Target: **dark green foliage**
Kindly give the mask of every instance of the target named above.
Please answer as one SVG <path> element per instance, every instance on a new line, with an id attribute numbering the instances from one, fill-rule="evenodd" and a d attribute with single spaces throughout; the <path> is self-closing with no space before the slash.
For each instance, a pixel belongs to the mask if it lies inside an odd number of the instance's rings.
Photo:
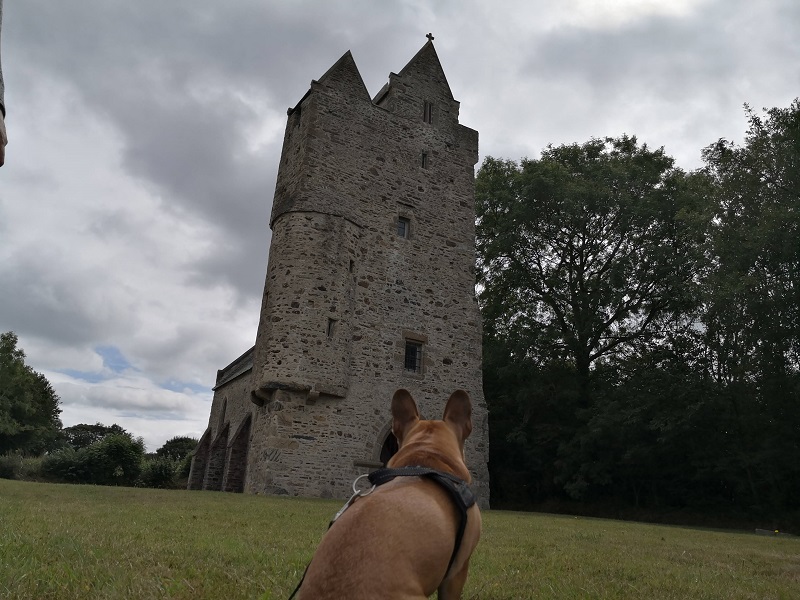
<path id="1" fill-rule="evenodd" d="M 70 448 L 46 456 L 42 464 L 42 474 L 50 479 L 73 483 L 84 483 L 102 485 L 134 485 L 141 474 L 144 454 L 144 444 L 141 438 L 134 440 L 130 434 L 111 434 L 88 447 L 77 450 Z"/>
<path id="2" fill-rule="evenodd" d="M 663 343 L 666 327 L 696 305 L 698 273 L 702 263 L 699 190 L 704 189 L 706 179 L 676 170 L 670 157 L 637 144 L 636 138 L 593 140 L 583 145 L 548 147 L 540 160 L 524 160 L 520 164 L 487 158 L 478 175 L 476 187 L 480 299 L 484 320 L 485 390 L 491 404 L 492 464 L 514 469 L 514 480 L 519 481 L 519 472 L 534 473 L 535 486 L 529 483 L 527 496 L 534 501 L 565 492 L 580 499 L 592 488 L 612 485 L 609 470 L 615 462 L 607 444 L 612 425 L 602 422 L 600 398 L 606 393 L 602 366 L 629 357 L 641 345 Z M 494 469 L 495 488 L 507 478 Z"/>
<path id="3" fill-rule="evenodd" d="M 169 489 L 176 487 L 176 478 L 178 466 L 178 462 L 170 458 L 164 457 L 158 457 L 145 460 L 140 477 L 139 485 L 143 487 Z"/>
<path id="4" fill-rule="evenodd" d="M 800 429 L 800 98 L 787 109 L 770 109 L 763 118 L 747 108 L 750 126 L 743 147 L 721 140 L 703 151 L 708 171 L 715 181 L 716 212 L 712 232 L 713 250 L 703 318 L 709 377 L 716 384 L 720 414 L 725 415 L 730 460 L 712 466 L 718 475 L 739 482 L 735 493 L 744 502 L 760 507 L 796 506 L 800 468 L 798 436 Z"/>
<path id="5" fill-rule="evenodd" d="M 90 478 L 87 468 L 87 459 L 84 451 L 76 451 L 70 447 L 43 457 L 41 470 L 42 476 L 49 480 L 54 481 L 73 483 L 88 483 Z"/>
<path id="6" fill-rule="evenodd" d="M 55 448 L 60 444 L 60 432 L 61 428 L 59 398 L 46 378 L 26 365 L 24 350 L 16 348 L 18 337 L 12 332 L 0 334 L 0 454 L 16 451 L 32 455 L 36 455 Z"/>
<path id="7" fill-rule="evenodd" d="M 196 438 L 185 436 L 176 436 L 166 441 L 163 446 L 156 450 L 156 455 L 179 461 L 185 458 L 188 454 L 194 450 L 198 443 Z"/>
<path id="8" fill-rule="evenodd" d="M 62 429 L 65 442 L 71 447 L 76 450 L 86 448 L 112 434 L 119 434 L 130 435 L 125 429 L 115 423 L 110 426 L 106 426 L 100 423 L 92 424 L 79 424 Z"/>
<path id="9" fill-rule="evenodd" d="M 180 479 L 188 479 L 191 469 L 192 459 L 192 455 L 187 455 L 180 461 L 178 466 L 177 473 L 177 477 Z"/>
<path id="10" fill-rule="evenodd" d="M 476 181 L 479 288 L 484 321 L 484 387 L 490 410 L 491 470 L 494 505 L 530 506 L 576 499 L 605 506 L 663 510 L 717 511 L 732 515 L 752 514 L 776 522 L 796 508 L 800 490 L 800 123 L 800 99 L 787 109 L 772 109 L 761 117 L 748 110 L 750 128 L 743 147 L 722 140 L 703 151 L 707 167 L 689 175 L 673 167 L 671 159 L 626 137 L 545 149 L 540 160 L 504 161 L 487 158 Z"/>
<path id="11" fill-rule="evenodd" d="M 510 339 L 522 352 L 571 362 L 575 370 L 583 406 L 590 407 L 592 369 L 595 361 L 629 352 L 634 342 L 657 336 L 663 322 L 691 306 L 696 293 L 696 275 L 701 255 L 694 240 L 698 234 L 687 224 L 696 209 L 696 179 L 673 167 L 673 160 L 661 151 L 638 145 L 635 138 L 624 137 L 617 139 L 593 140 L 583 145 L 548 147 L 540 160 L 524 160 L 519 164 L 487 158 L 480 170 L 476 186 L 480 299 L 488 334 Z"/>
<path id="12" fill-rule="evenodd" d="M 89 454 L 93 483 L 104 485 L 133 485 L 137 480 L 141 472 L 144 453 L 144 442 L 140 439 L 133 439 L 131 435 L 117 434 L 110 434 L 85 450 Z"/>
<path id="13" fill-rule="evenodd" d="M 22 468 L 22 457 L 18 454 L 12 453 L 8 453 L 0 456 L 0 479 L 17 479 Z"/>

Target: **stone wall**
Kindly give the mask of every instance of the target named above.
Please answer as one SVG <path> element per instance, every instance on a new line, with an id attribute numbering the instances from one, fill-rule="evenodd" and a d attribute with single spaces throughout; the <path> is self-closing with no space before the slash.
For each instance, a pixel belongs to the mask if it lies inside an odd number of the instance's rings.
<path id="1" fill-rule="evenodd" d="M 454 100 L 432 44 L 428 43 L 373 101 L 349 52 L 318 80 L 289 114 L 271 218 L 272 238 L 261 316 L 254 349 L 252 372 L 220 387 L 215 395 L 210 424 L 208 468 L 213 464 L 213 442 L 228 423 L 228 447 L 233 448 L 233 434 L 248 417 L 250 439 L 244 488 L 248 492 L 345 498 L 354 477 L 380 465 L 380 451 L 390 430 L 390 398 L 399 387 L 410 390 L 425 418 L 441 418 L 446 400 L 455 389 L 466 389 L 473 401 L 474 430 L 465 450 L 481 505 L 488 505 L 488 424 L 481 379 L 481 322 L 474 293 L 474 166 L 477 161 L 477 132 L 458 123 L 458 102 Z M 407 371 L 404 364 L 406 340 L 422 343 L 422 372 Z M 409 223 L 408 235 L 398 234 L 398 219 Z M 230 415 L 219 419 L 225 397 Z"/>
<path id="2" fill-rule="evenodd" d="M 188 485 L 188 489 L 220 490 L 231 487 L 228 491 L 243 491 L 248 462 L 246 453 L 250 443 L 250 424 L 254 407 L 250 401 L 252 353 L 248 352 L 224 370 L 218 372 L 218 384 L 215 388 L 208 428 L 201 438 L 194 452 Z"/>

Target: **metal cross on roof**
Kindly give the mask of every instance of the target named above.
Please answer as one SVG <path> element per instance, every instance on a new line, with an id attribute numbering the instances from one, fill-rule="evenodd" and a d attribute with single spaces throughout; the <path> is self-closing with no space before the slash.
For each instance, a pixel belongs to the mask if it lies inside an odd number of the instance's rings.
<path id="1" fill-rule="evenodd" d="M 434 40 L 434 36 L 429 32 L 426 36 L 427 39 L 432 42 Z"/>

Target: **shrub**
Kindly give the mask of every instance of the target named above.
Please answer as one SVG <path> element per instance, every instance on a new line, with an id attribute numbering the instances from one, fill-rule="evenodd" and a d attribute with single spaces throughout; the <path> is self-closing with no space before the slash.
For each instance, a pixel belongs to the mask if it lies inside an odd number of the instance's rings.
<path id="1" fill-rule="evenodd" d="M 102 485 L 134 485 L 140 476 L 144 452 L 144 444 L 142 438 L 134 440 L 130 435 L 120 434 L 111 434 L 82 451 L 88 455 L 88 463 L 90 474 L 90 483 Z"/>
<path id="2" fill-rule="evenodd" d="M 71 448 L 68 448 L 45 456 L 41 464 L 41 472 L 42 476 L 49 480 L 76 483 L 86 483 L 87 474 L 86 455 L 85 451 L 76 451 Z"/>
<path id="3" fill-rule="evenodd" d="M 39 456 L 34 457 L 22 457 L 22 461 L 20 469 L 18 473 L 18 479 L 28 481 L 42 481 L 41 467 L 43 461 L 43 457 Z"/>
<path id="4" fill-rule="evenodd" d="M 22 467 L 23 459 L 19 454 L 13 453 L 8 453 L 0 456 L 0 478 L 7 479 L 18 479 Z"/>
<path id="5" fill-rule="evenodd" d="M 193 455 L 186 455 L 180 462 L 177 473 L 177 477 L 188 479 L 190 474 Z"/>
<path id="6" fill-rule="evenodd" d="M 89 446 L 76 451 L 70 448 L 49 455 L 42 461 L 41 470 L 42 475 L 52 480 L 76 483 L 85 483 L 103 485 L 134 485 L 138 479 L 142 469 L 142 461 L 144 453 L 144 444 L 142 438 L 134 439 L 128 434 L 111 434 Z"/>
<path id="7" fill-rule="evenodd" d="M 176 487 L 175 481 L 178 463 L 168 458 L 159 457 L 153 459 L 145 460 L 139 480 L 139 484 L 143 487 L 168 489 Z"/>

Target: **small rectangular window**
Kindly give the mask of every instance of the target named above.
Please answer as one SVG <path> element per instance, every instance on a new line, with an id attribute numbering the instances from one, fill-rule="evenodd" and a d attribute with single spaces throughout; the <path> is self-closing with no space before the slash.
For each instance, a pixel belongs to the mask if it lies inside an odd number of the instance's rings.
<path id="1" fill-rule="evenodd" d="M 423 111 L 423 118 L 424 122 L 431 124 L 433 120 L 433 104 L 429 102 L 425 101 Z"/>
<path id="2" fill-rule="evenodd" d="M 397 223 L 397 233 L 400 237 L 404 238 L 408 238 L 410 233 L 410 220 L 405 217 L 399 217 Z"/>
<path id="3" fill-rule="evenodd" d="M 427 169 L 429 164 L 428 152 L 423 152 L 421 156 L 421 167 L 425 169 Z"/>
<path id="4" fill-rule="evenodd" d="M 329 318 L 328 321 L 326 333 L 329 339 L 333 337 L 335 329 L 335 325 L 336 321 L 337 320 Z"/>
<path id="5" fill-rule="evenodd" d="M 417 373 L 422 373 L 422 343 L 410 340 L 406 340 L 405 347 L 404 367 L 406 371 Z"/>

